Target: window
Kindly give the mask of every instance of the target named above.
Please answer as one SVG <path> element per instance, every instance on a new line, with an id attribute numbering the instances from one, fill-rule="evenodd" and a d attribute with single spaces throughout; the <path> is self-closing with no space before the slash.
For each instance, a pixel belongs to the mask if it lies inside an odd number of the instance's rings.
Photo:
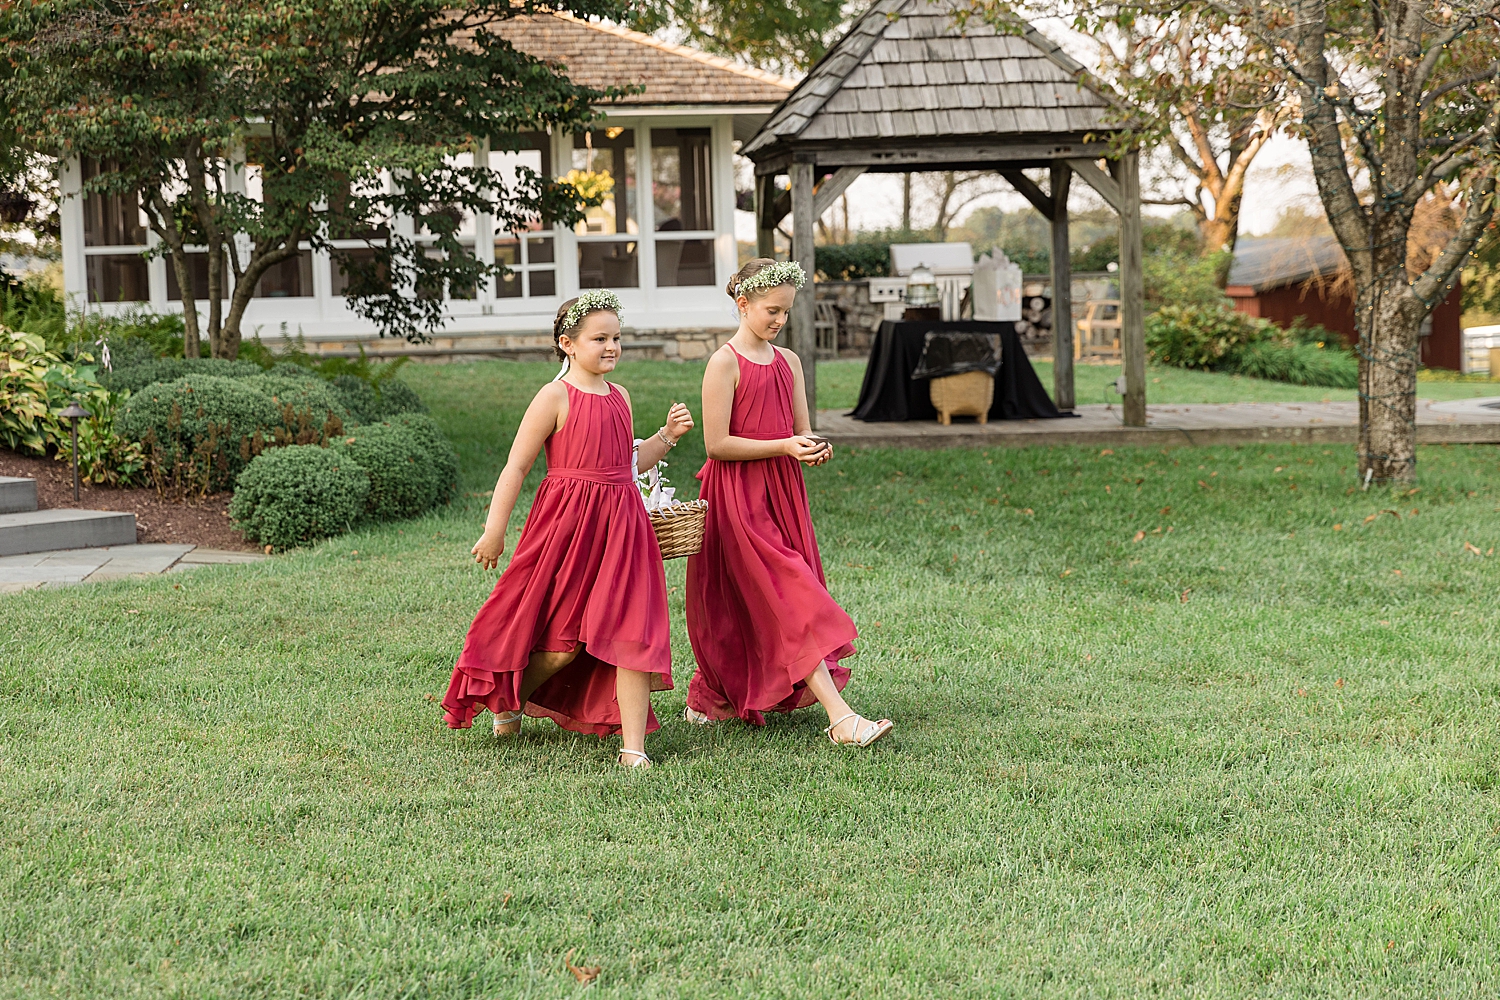
<path id="1" fill-rule="evenodd" d="M 603 197 L 600 205 L 586 210 L 586 218 L 577 224 L 579 236 L 639 234 L 636 204 L 636 154 L 634 129 L 613 127 L 575 135 L 572 153 L 572 170 L 564 177 L 586 195 L 597 194 Z"/>
<path id="2" fill-rule="evenodd" d="M 658 239 L 656 244 L 657 284 L 660 287 L 717 285 L 716 276 L 714 241 L 705 239 L 669 240 Z"/>
<path id="3" fill-rule="evenodd" d="M 209 295 L 209 261 L 207 252 L 189 252 L 186 257 L 190 274 L 192 296 L 196 300 L 206 300 Z M 167 297 L 169 301 L 180 301 L 182 296 L 176 273 L 176 269 L 170 256 L 165 258 L 167 285 Z M 221 298 L 228 299 L 230 288 L 226 263 L 221 257 L 220 288 Z"/>
<path id="4" fill-rule="evenodd" d="M 140 207 L 138 195 L 134 192 L 122 194 L 89 193 L 83 200 L 85 246 L 145 246 L 147 221 Z M 84 159 L 81 164 L 82 178 L 85 182 L 118 169 L 114 162 Z"/>
<path id="5" fill-rule="evenodd" d="M 555 242 L 553 236 L 527 234 L 523 237 L 510 234 L 497 235 L 494 241 L 494 262 L 506 266 L 507 273 L 496 278 L 495 298 L 546 297 L 556 295 L 555 264 Z"/>
<path id="6" fill-rule="evenodd" d="M 710 173 L 711 129 L 651 129 L 652 187 L 655 228 L 658 232 L 685 231 L 709 231 L 713 229 Z"/>
<path id="7" fill-rule="evenodd" d="M 257 284 L 254 295 L 258 298 L 284 298 L 309 297 L 313 295 L 312 269 L 312 251 L 302 250 L 297 255 L 273 265 L 265 271 Z"/>
<path id="8" fill-rule="evenodd" d="M 150 301 L 147 262 L 140 254 L 103 254 L 86 256 L 86 278 L 89 302 L 97 303 Z"/>
<path id="9" fill-rule="evenodd" d="M 344 296 L 357 279 L 363 278 L 372 283 L 371 291 L 388 291 L 388 281 L 385 266 L 376 266 L 376 250 L 366 247 L 336 249 L 331 253 L 332 289 L 333 295 Z"/>

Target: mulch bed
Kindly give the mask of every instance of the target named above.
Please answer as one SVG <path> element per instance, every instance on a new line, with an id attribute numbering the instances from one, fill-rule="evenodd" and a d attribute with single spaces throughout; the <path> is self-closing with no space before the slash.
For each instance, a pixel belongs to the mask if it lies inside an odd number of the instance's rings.
<path id="1" fill-rule="evenodd" d="M 190 544 L 217 549 L 251 551 L 259 548 L 246 541 L 232 526 L 227 512 L 231 494 L 227 492 L 183 503 L 164 499 L 151 487 L 123 489 L 81 484 L 79 503 L 73 501 L 71 471 L 69 464 L 50 459 L 21 455 L 0 447 L 0 475 L 36 479 L 39 509 L 72 508 L 128 512 L 136 514 L 138 543 Z"/>

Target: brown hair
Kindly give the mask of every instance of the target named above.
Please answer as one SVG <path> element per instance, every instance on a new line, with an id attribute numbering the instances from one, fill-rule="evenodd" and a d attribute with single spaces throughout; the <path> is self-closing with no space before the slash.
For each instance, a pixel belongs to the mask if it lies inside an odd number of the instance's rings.
<path id="1" fill-rule="evenodd" d="M 732 300 L 738 300 L 737 290 L 741 284 L 765 268 L 778 262 L 772 258 L 764 257 L 759 257 L 749 261 L 732 276 L 726 287 L 726 292 Z M 751 290 L 747 295 L 748 300 L 762 297 L 770 292 L 772 288 Z"/>
<path id="2" fill-rule="evenodd" d="M 576 296 L 563 302 L 560 306 L 556 314 L 553 327 L 554 343 L 554 352 L 556 359 L 561 363 L 567 356 L 560 346 L 560 337 L 568 331 L 564 326 L 564 319 L 569 309 L 579 300 Z"/>

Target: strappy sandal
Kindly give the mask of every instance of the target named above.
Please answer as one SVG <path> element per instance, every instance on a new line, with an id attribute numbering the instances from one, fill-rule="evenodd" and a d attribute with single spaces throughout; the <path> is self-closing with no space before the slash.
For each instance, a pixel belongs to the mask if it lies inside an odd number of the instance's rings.
<path id="1" fill-rule="evenodd" d="M 618 766 L 629 768 L 650 768 L 654 764 L 644 752 L 623 748 L 619 752 L 620 757 L 628 754 L 638 758 L 635 763 L 627 763 L 622 760 L 617 760 Z"/>
<path id="2" fill-rule="evenodd" d="M 894 725 L 892 721 L 887 719 L 876 721 L 864 719 L 855 712 L 850 712 L 831 723 L 824 731 L 832 743 L 836 745 L 862 748 L 867 747 L 891 731 Z M 833 734 L 834 729 L 851 717 L 866 724 L 863 728 L 856 722 L 853 739 L 837 739 Z"/>
<path id="3" fill-rule="evenodd" d="M 683 714 L 683 719 L 688 723 L 700 727 L 710 725 L 713 721 L 707 714 L 695 711 L 689 706 L 685 706 Z"/>
<path id="4" fill-rule="evenodd" d="M 518 711 L 505 716 L 496 715 L 493 726 L 493 732 L 496 737 L 506 737 L 519 735 L 519 728 L 514 732 L 502 732 L 500 727 L 521 722 L 525 717 L 523 711 Z"/>

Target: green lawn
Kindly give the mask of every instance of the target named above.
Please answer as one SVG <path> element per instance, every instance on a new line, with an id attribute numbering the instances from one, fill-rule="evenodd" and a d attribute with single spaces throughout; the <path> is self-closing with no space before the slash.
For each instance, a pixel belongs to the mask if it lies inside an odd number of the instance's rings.
<path id="1" fill-rule="evenodd" d="M 1308 402 L 1357 399 L 1357 391 L 1293 385 L 1226 374 L 1186 370 L 1167 366 L 1148 367 L 1148 404 L 1212 404 L 1236 402 Z M 819 408 L 850 409 L 856 404 L 865 365 L 863 359 L 819 363 L 818 370 Z M 1075 365 L 1075 399 L 1078 404 L 1118 403 L 1121 398 L 1112 391 L 1112 384 L 1123 372 L 1118 365 Z M 1431 381 L 1424 372 L 1419 378 L 1418 397 L 1437 400 L 1500 396 L 1500 381 Z M 1052 362 L 1033 362 L 1033 367 L 1049 395 L 1053 386 Z"/>
<path id="2" fill-rule="evenodd" d="M 405 369 L 459 445 L 467 472 L 453 508 L 254 565 L 0 597 L 0 997 L 860 997 L 1493 997 L 1500 972 L 1500 631 L 1495 612 L 1500 563 L 1500 453 L 1490 447 L 1423 448 L 1418 490 L 1356 492 L 1350 447 L 847 452 L 807 477 L 831 588 L 862 628 L 850 694 L 857 708 L 898 720 L 896 734 L 867 754 L 829 747 L 815 713 L 700 731 L 675 721 L 693 665 L 682 623 L 683 561 L 669 564 L 678 690 L 658 695 L 653 772 L 620 772 L 606 744 L 533 722 L 517 743 L 442 728 L 437 705 L 470 618 L 494 582 L 467 557 L 517 416 L 554 366 L 495 362 Z M 697 368 L 636 361 L 619 369 L 648 431 L 674 398 L 696 399 Z M 675 452 L 671 474 L 689 495 L 702 448 L 696 435 Z M 584 988 L 563 967 L 567 955 L 604 971 Z"/>

